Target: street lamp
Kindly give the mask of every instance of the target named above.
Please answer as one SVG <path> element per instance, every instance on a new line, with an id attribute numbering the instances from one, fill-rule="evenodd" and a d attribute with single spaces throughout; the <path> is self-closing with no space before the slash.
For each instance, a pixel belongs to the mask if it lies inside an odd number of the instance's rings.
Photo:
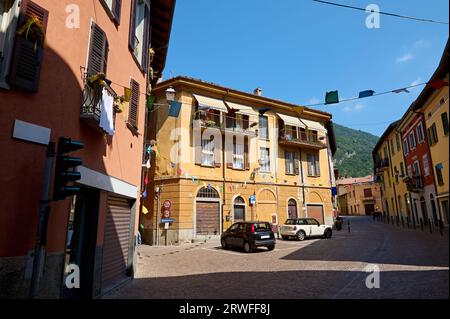
<path id="1" fill-rule="evenodd" d="M 166 100 L 169 102 L 173 102 L 175 99 L 176 92 L 174 88 L 173 87 L 169 87 L 166 91 Z"/>

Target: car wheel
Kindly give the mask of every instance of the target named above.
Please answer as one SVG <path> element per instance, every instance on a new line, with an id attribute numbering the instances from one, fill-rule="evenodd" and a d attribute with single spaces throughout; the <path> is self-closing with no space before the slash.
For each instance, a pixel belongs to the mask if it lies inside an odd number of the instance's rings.
<path id="1" fill-rule="evenodd" d="M 269 251 L 273 251 L 275 249 L 275 245 L 271 245 L 267 247 Z"/>
<path id="2" fill-rule="evenodd" d="M 282 236 L 283 241 L 284 240 L 288 240 L 289 238 L 289 236 Z"/>
<path id="3" fill-rule="evenodd" d="M 301 241 L 305 240 L 306 236 L 307 235 L 303 232 L 305 231 L 299 231 L 297 234 L 297 238 L 300 242 Z"/>
<path id="4" fill-rule="evenodd" d="M 247 253 L 251 253 L 253 249 L 252 248 L 249 242 L 245 242 L 244 245 L 244 251 Z"/>
<path id="5" fill-rule="evenodd" d="M 329 239 L 332 237 L 332 233 L 331 229 L 326 229 L 324 233 L 324 238 Z"/>
<path id="6" fill-rule="evenodd" d="M 227 249 L 228 247 L 228 246 L 225 239 L 222 239 L 221 241 L 221 245 L 222 249 Z"/>

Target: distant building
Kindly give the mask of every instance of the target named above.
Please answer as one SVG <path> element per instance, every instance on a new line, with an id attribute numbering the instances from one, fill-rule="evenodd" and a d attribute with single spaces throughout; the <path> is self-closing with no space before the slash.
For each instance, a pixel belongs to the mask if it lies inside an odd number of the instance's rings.
<path id="1" fill-rule="evenodd" d="M 336 183 L 338 191 L 338 206 L 340 215 L 371 215 L 375 212 L 379 212 L 382 210 L 381 193 L 381 185 L 374 181 L 374 177 L 371 175 L 361 178 L 348 178 L 337 180 Z"/>

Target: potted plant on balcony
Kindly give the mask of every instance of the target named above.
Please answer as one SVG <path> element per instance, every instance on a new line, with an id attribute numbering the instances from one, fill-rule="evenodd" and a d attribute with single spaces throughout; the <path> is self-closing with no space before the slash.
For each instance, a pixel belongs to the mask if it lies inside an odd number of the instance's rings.
<path id="1" fill-rule="evenodd" d="M 212 127 L 216 126 L 216 122 L 212 120 L 208 120 L 204 121 L 205 126 L 208 127 Z"/>

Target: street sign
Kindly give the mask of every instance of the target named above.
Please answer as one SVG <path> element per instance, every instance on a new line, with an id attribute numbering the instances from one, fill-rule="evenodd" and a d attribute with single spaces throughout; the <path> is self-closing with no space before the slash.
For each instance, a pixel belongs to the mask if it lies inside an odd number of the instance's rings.
<path id="1" fill-rule="evenodd" d="M 171 211 L 167 210 L 163 212 L 163 217 L 167 219 L 168 218 L 170 218 L 171 213 L 169 212 Z"/>
<path id="2" fill-rule="evenodd" d="M 163 224 L 169 223 L 173 223 L 175 220 L 171 218 L 165 218 L 161 220 L 161 223 L 165 223 Z"/>
<path id="3" fill-rule="evenodd" d="M 165 210 L 169 210 L 171 206 L 171 202 L 169 200 L 165 200 L 167 201 L 164 201 L 163 206 L 165 209 Z"/>
<path id="4" fill-rule="evenodd" d="M 250 204 L 253 205 L 255 204 L 256 200 L 256 199 L 255 195 L 251 195 L 250 198 Z"/>

